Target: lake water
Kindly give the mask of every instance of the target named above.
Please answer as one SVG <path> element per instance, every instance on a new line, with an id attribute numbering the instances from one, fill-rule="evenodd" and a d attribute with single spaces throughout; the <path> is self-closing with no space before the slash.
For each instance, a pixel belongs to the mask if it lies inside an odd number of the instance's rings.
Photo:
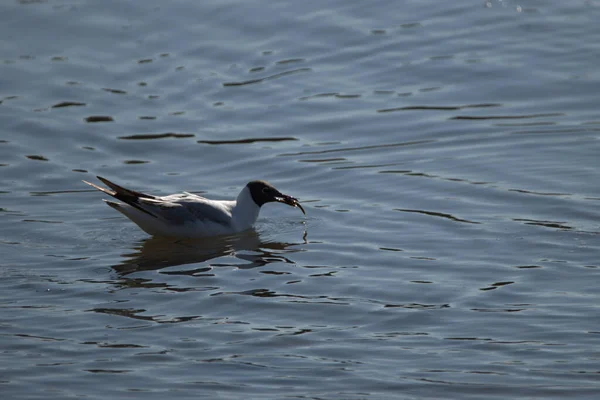
<path id="1" fill-rule="evenodd" d="M 600 2 L 596 1 L 303 1 L 147 1 L 23 0 L 1 3 L 0 43 L 0 391 L 3 399 L 132 398 L 157 399 L 482 399 L 596 399 L 600 394 L 600 23 Z M 99 175 L 152 195 L 188 190 L 216 199 L 233 199 L 249 179 L 267 179 L 282 191 L 300 199 L 308 214 L 277 204 L 264 206 L 255 230 L 230 237 L 184 240 L 151 238 L 100 200 L 105 196 L 82 183 Z"/>

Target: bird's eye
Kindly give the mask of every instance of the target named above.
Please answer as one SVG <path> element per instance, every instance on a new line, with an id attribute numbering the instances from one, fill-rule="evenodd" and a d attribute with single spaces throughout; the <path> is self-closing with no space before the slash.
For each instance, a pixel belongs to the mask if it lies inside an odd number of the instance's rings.
<path id="1" fill-rule="evenodd" d="M 271 190 L 267 187 L 264 187 L 262 190 L 263 193 L 267 193 Z"/>

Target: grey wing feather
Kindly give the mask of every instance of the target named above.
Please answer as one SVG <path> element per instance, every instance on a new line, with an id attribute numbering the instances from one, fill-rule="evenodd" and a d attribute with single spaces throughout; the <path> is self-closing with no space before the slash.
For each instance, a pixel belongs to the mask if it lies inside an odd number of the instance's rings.
<path id="1" fill-rule="evenodd" d="M 223 205 L 193 194 L 187 193 L 177 194 L 154 199 L 140 199 L 141 203 L 152 210 L 153 213 L 171 222 L 181 224 L 190 221 L 212 222 L 222 224 L 226 224 L 230 223 L 231 215 Z"/>
<path id="2" fill-rule="evenodd" d="M 204 202 L 187 202 L 183 204 L 188 210 L 188 211 L 198 219 L 202 220 L 211 221 L 224 224 L 222 223 L 228 224 L 231 220 L 231 214 L 227 212 L 221 208 L 216 208 L 212 205 Z"/>

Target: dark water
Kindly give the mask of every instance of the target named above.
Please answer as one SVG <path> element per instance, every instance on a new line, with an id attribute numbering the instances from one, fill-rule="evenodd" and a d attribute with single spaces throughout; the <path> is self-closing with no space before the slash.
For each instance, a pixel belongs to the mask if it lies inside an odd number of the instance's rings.
<path id="1" fill-rule="evenodd" d="M 417 399 L 462 398 L 595 399 L 600 393 L 599 254 L 600 226 L 600 97 L 600 3 L 595 1 L 313 2 L 171 1 L 22 1 L 0 4 L 0 127 L 0 392 L 5 399 L 92 398 Z M 303 201 L 309 217 L 282 205 L 265 205 L 255 230 L 234 236 L 191 241 L 150 238 L 99 200 L 103 197 L 80 182 L 101 175 L 135 189 L 160 194 L 189 190 L 214 198 L 234 198 L 248 180 L 262 178 Z"/>

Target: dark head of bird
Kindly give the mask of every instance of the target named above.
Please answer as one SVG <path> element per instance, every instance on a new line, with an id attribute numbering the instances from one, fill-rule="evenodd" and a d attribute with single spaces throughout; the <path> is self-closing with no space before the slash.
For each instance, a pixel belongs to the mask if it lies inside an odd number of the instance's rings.
<path id="1" fill-rule="evenodd" d="M 247 186 L 255 203 L 260 207 L 264 204 L 270 202 L 278 202 L 286 204 L 293 207 L 298 207 L 306 215 L 305 211 L 296 198 L 290 196 L 282 193 L 266 181 L 258 180 L 249 182 Z"/>

